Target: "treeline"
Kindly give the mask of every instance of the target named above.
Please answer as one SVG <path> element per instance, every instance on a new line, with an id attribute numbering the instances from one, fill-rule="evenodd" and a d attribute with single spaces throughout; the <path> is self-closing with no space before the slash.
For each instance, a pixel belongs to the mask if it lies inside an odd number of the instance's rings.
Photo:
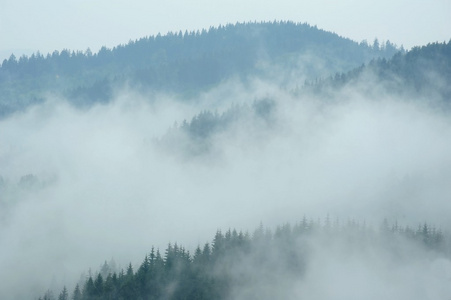
<path id="1" fill-rule="evenodd" d="M 245 76 L 264 72 L 257 64 L 262 61 L 280 63 L 286 68 L 294 68 L 293 59 L 306 52 L 325 60 L 329 72 L 345 71 L 376 57 L 391 57 L 397 50 L 396 46 L 388 42 L 381 46 L 376 42 L 371 45 L 364 43 L 358 43 L 304 23 L 284 22 L 250 22 L 209 28 L 200 31 L 170 32 L 165 35 L 150 36 L 111 48 L 102 47 L 99 52 L 62 50 L 44 55 L 38 52 L 28 57 L 24 56 L 17 58 L 13 55 L 0 64 L 0 116 L 22 109 L 45 100 L 48 94 L 62 95 L 74 104 L 84 106 L 111 100 L 115 90 L 128 85 L 135 89 L 145 91 L 156 89 L 184 94 L 191 94 L 214 85 L 233 75 Z M 319 66 L 313 66 L 307 75 L 314 76 Z"/>
<path id="2" fill-rule="evenodd" d="M 307 81 L 305 85 L 306 90 L 318 93 L 330 92 L 330 88 L 341 88 L 348 85 L 357 89 L 363 89 L 366 93 L 371 94 L 379 92 L 381 88 L 394 95 L 400 94 L 404 94 L 434 98 L 447 102 L 451 101 L 451 39 L 450 41 L 441 43 L 431 43 L 425 46 L 420 47 L 416 47 L 405 53 L 399 52 L 390 59 L 380 57 L 372 60 L 366 65 L 364 64 L 357 68 L 345 73 L 338 73 L 324 80 Z"/>
<path id="3" fill-rule="evenodd" d="M 43 76 L 49 74 L 69 75 L 94 69 L 108 67 L 110 71 L 141 69 L 147 66 L 156 66 L 174 62 L 204 59 L 210 57 L 215 57 L 222 60 L 225 65 L 233 61 L 233 68 L 242 68 L 256 60 L 255 54 L 257 50 L 263 50 L 271 57 L 276 57 L 280 55 L 299 51 L 313 45 L 317 47 L 325 47 L 344 54 L 357 61 L 363 61 L 375 55 L 386 57 L 391 57 L 399 50 L 396 46 L 388 41 L 381 45 L 376 39 L 372 45 L 365 42 L 357 43 L 349 39 L 341 37 L 336 34 L 319 29 L 306 23 L 296 23 L 289 21 L 276 21 L 272 22 L 256 22 L 229 24 L 225 26 L 211 27 L 207 30 L 169 32 L 165 35 L 160 34 L 143 38 L 112 48 L 102 47 L 99 52 L 93 53 L 89 48 L 85 51 L 71 51 L 67 49 L 44 55 L 38 52 L 31 55 L 17 58 L 13 54 L 2 62 L 0 70 L 1 79 L 16 79 Z"/>
<path id="4" fill-rule="evenodd" d="M 310 97 L 313 93 L 318 99 L 336 99 L 337 93 L 346 86 L 366 96 L 378 98 L 382 90 L 392 96 L 406 95 L 412 99 L 416 99 L 432 101 L 438 100 L 451 105 L 451 41 L 447 43 L 436 43 L 421 47 L 417 47 L 406 53 L 399 52 L 390 59 L 379 58 L 371 61 L 368 65 L 364 65 L 349 72 L 335 75 L 323 80 L 307 81 L 304 86 L 293 91 L 294 98 Z M 270 129 L 274 124 L 276 110 L 277 112 L 278 99 L 267 98 L 256 100 L 250 105 L 233 105 L 223 113 L 205 110 L 195 116 L 190 120 L 184 120 L 180 123 L 175 123 L 164 136 L 155 140 L 155 145 L 166 153 L 170 153 L 186 157 L 191 157 L 207 153 L 218 145 L 212 142 L 217 137 L 226 132 L 231 133 L 235 127 L 246 128 L 253 126 L 260 129 Z"/>
<path id="5" fill-rule="evenodd" d="M 206 154 L 218 146 L 213 140 L 226 132 L 230 134 L 237 128 L 240 128 L 244 122 L 248 129 L 251 125 L 260 130 L 265 129 L 269 129 L 274 125 L 272 121 L 275 117 L 276 104 L 275 100 L 268 98 L 262 98 L 264 99 L 254 100 L 252 104 L 233 105 L 221 114 L 216 111 L 205 110 L 196 115 L 190 120 L 183 120 L 180 124 L 176 122 L 162 137 L 153 140 L 153 145 L 158 149 L 171 154 L 186 158 Z"/>
<path id="6" fill-rule="evenodd" d="M 230 229 L 225 232 L 217 231 L 211 243 L 207 243 L 202 247 L 198 246 L 192 254 L 182 246 L 170 243 L 163 254 L 153 248 L 136 270 L 129 264 L 126 270 L 116 271 L 111 269 L 106 262 L 98 274 L 91 274 L 70 293 L 64 288 L 56 298 L 50 290 L 39 300 L 57 300 L 135 299 L 233 299 L 233 291 L 242 287 L 251 286 L 257 282 L 270 285 L 276 283 L 283 274 L 284 278 L 302 278 L 312 253 L 312 239 L 326 249 L 338 243 L 344 243 L 352 252 L 369 246 L 375 249 L 382 246 L 395 251 L 396 255 L 409 256 L 412 247 L 419 247 L 449 257 L 451 253 L 450 238 L 439 229 L 426 223 L 422 224 L 415 228 L 399 226 L 396 222 L 390 225 L 385 219 L 379 229 L 351 220 L 344 222 L 327 218 L 323 221 L 308 220 L 304 217 L 301 221 L 294 225 L 286 224 L 278 227 L 273 231 L 266 229 L 261 225 L 252 234 Z M 259 299 L 258 288 L 249 296 L 253 299 Z M 404 243 L 410 247 L 404 248 Z"/>

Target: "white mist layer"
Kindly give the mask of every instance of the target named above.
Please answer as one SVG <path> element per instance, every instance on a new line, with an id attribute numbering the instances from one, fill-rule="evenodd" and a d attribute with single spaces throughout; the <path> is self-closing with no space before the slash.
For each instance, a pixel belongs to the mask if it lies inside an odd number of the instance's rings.
<path id="1" fill-rule="evenodd" d="M 448 115 L 411 102 L 395 99 L 371 100 L 357 94 L 342 95 L 346 102 L 325 104 L 313 99 L 295 99 L 281 91 L 259 84 L 259 95 L 247 92 L 226 96 L 226 90 L 242 90 L 232 86 L 222 87 L 207 95 L 196 108 L 182 104 L 161 96 L 150 104 L 137 96 L 121 95 L 114 103 L 82 112 L 62 104 L 50 103 L 0 121 L 0 175 L 4 179 L 1 187 L 0 269 L 7 270 L 0 278 L 0 298 L 11 299 L 41 294 L 49 287 L 71 286 L 87 268 L 97 269 L 104 260 L 113 258 L 123 266 L 130 261 L 137 265 L 154 244 L 162 250 L 169 242 L 177 242 L 191 249 L 210 240 L 217 229 L 235 228 L 252 231 L 261 221 L 268 226 L 297 221 L 304 215 L 314 218 L 329 216 L 345 219 L 352 218 L 377 224 L 385 217 L 411 226 L 426 221 L 449 229 L 451 162 L 451 123 Z M 149 141 L 164 134 L 173 123 L 188 119 L 202 109 L 212 107 L 211 103 L 237 103 L 250 102 L 264 95 L 274 96 L 278 102 L 274 127 L 265 131 L 244 121 L 214 139 L 215 154 L 182 162 L 171 155 L 154 150 Z M 433 267 L 437 262 L 421 261 L 409 267 L 414 272 Z M 317 299 L 331 299 L 320 283 L 311 293 Z M 327 268 L 340 270 L 345 263 L 332 257 Z M 376 274 L 365 274 L 357 278 L 370 286 Z M 413 297 L 409 288 L 413 281 L 407 282 L 400 299 Z M 357 257 L 348 263 L 356 268 L 368 269 Z M 352 274 L 341 279 L 343 285 L 352 285 Z M 29 184 L 22 177 L 32 173 L 36 181 Z M 312 272 L 306 278 L 314 283 L 320 275 Z M 334 299 L 340 299 L 352 295 L 344 292 Z M 326 275 L 325 283 L 336 275 Z M 445 282 L 433 281 L 440 286 Z"/>
<path id="2" fill-rule="evenodd" d="M 246 299 L 321 299 L 388 299 L 392 300 L 409 299 L 449 299 L 451 288 L 449 284 L 451 277 L 451 261 L 436 252 L 427 249 L 420 243 L 411 239 L 406 239 L 401 236 L 368 228 L 349 226 L 345 225 L 340 229 L 333 226 L 323 231 L 319 230 L 312 234 L 304 232 L 297 237 L 292 237 L 297 248 L 291 246 L 281 247 L 268 243 L 262 244 L 260 249 L 252 249 L 251 254 L 236 263 L 237 258 L 233 257 L 230 261 L 224 263 L 230 270 L 231 281 L 236 283 L 229 298 L 237 300 Z M 258 253 L 265 253 L 265 259 L 258 262 Z M 277 242 L 284 244 L 283 238 Z M 243 284 L 243 277 L 248 281 Z"/>

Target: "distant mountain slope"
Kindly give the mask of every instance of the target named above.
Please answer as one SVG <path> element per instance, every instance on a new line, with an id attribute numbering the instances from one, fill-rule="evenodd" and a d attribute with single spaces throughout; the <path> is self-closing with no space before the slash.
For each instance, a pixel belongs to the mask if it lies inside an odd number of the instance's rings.
<path id="1" fill-rule="evenodd" d="M 85 52 L 56 51 L 45 56 L 39 53 L 17 59 L 13 56 L 2 62 L 0 69 L 0 115 L 5 115 L 45 100 L 49 94 L 63 95 L 76 105 L 89 105 L 93 103 L 110 101 L 115 90 L 125 85 L 144 91 L 151 89 L 180 93 L 195 92 L 215 85 L 231 76 L 263 75 L 269 66 L 276 64 L 284 70 L 296 70 L 303 73 L 306 78 L 312 78 L 349 70 L 376 57 L 391 57 L 398 49 L 388 42 L 381 47 L 377 42 L 371 46 L 365 43 L 358 43 L 306 24 L 298 24 L 291 22 L 266 22 L 264 23 L 240 23 L 200 31 L 171 33 L 143 38 L 111 49 L 103 48 L 97 53 L 92 53 L 89 49 Z"/>
<path id="2" fill-rule="evenodd" d="M 311 88 L 317 92 L 324 90 L 328 87 L 342 88 L 346 86 L 363 89 L 368 93 L 377 94 L 382 86 L 388 92 L 397 95 L 402 94 L 416 97 L 431 98 L 449 103 L 451 100 L 451 40 L 447 43 L 434 43 L 420 47 L 416 47 L 404 54 L 399 52 L 391 59 L 379 58 L 371 61 L 368 65 L 357 68 L 349 72 L 336 75 L 319 84 L 311 84 Z"/>
<path id="3" fill-rule="evenodd" d="M 321 81 L 308 83 L 301 89 L 295 92 L 294 99 L 307 99 L 313 96 L 321 101 L 327 99 L 337 100 L 344 98 L 339 95 L 342 90 L 345 97 L 352 97 L 356 91 L 366 97 L 382 100 L 385 96 L 394 97 L 403 96 L 413 100 L 429 101 L 435 104 L 439 103 L 441 107 L 445 107 L 451 103 L 451 41 L 447 43 L 436 43 L 421 47 L 417 47 L 406 53 L 398 53 L 391 59 L 379 58 L 371 61 L 368 65 L 364 65 L 346 73 L 338 74 Z M 155 144 L 165 152 L 174 154 L 186 159 L 221 150 L 215 148 L 215 138 L 219 137 L 225 132 L 231 132 L 238 127 L 240 133 L 244 132 L 248 139 L 252 139 L 252 133 L 271 130 L 280 119 L 277 118 L 277 111 L 283 100 L 275 96 L 271 98 L 254 100 L 252 105 L 233 106 L 228 110 L 220 114 L 209 111 L 204 111 L 195 116 L 189 121 L 184 121 L 170 129 L 164 136 L 155 140 Z M 252 130 L 258 127 L 260 131 Z"/>
<path id="4" fill-rule="evenodd" d="M 247 126 L 245 131 L 270 130 L 274 122 L 276 102 L 272 99 L 267 98 L 253 101 L 252 105 L 233 105 L 232 107 L 220 114 L 216 112 L 204 111 L 195 116 L 189 121 L 184 120 L 180 125 L 176 124 L 171 128 L 160 138 L 153 140 L 153 145 L 157 147 L 156 149 L 160 150 L 167 154 L 172 154 L 184 159 L 189 159 L 211 153 L 216 153 L 220 150 L 216 144 L 215 138 L 224 134 L 236 134 L 235 130 L 242 131 L 239 129 L 243 126 L 243 122 Z M 248 136 L 249 139 L 253 137 Z"/>

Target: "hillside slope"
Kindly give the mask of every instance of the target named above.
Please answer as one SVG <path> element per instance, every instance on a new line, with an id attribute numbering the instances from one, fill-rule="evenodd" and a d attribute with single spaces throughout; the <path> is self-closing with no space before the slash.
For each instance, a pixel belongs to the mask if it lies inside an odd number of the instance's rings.
<path id="1" fill-rule="evenodd" d="M 297 72 L 308 78 L 323 77 L 336 72 L 345 72 L 375 57 L 391 57 L 398 49 L 388 42 L 381 47 L 376 42 L 372 47 L 365 43 L 358 43 L 309 25 L 290 22 L 240 23 L 194 32 L 181 32 L 164 35 L 151 36 L 109 49 L 104 47 L 97 53 L 64 50 L 60 52 L 56 51 L 45 56 L 39 53 L 17 59 L 13 55 L 2 63 L 0 69 L 0 115 L 4 116 L 33 104 L 44 101 L 52 95 L 63 96 L 77 106 L 88 106 L 94 103 L 107 102 L 113 98 L 115 91 L 125 86 L 144 92 L 151 90 L 168 91 L 186 95 L 211 87 L 232 76 L 265 76 L 275 65 L 279 67 L 279 73 Z"/>
<path id="2" fill-rule="evenodd" d="M 346 73 L 337 74 L 320 83 L 311 83 L 309 87 L 316 92 L 324 91 L 331 87 L 341 89 L 345 87 L 351 87 L 359 89 L 363 92 L 376 96 L 382 87 L 389 93 L 396 95 L 402 94 L 411 98 L 433 99 L 446 102 L 451 101 L 451 40 L 447 43 L 434 43 L 420 47 L 416 47 L 406 53 L 397 53 L 390 59 L 380 58 L 372 60 L 368 65 L 364 65 Z"/>
<path id="3" fill-rule="evenodd" d="M 373 60 L 367 65 L 363 65 L 348 72 L 329 77 L 325 80 L 307 83 L 304 87 L 294 92 L 292 96 L 294 101 L 302 101 L 312 98 L 321 101 L 328 100 L 335 102 L 351 98 L 356 94 L 375 100 L 383 100 L 388 97 L 404 97 L 410 100 L 431 103 L 438 105 L 442 108 L 448 107 L 451 99 L 451 42 L 446 43 L 437 43 L 415 48 L 405 54 L 399 53 L 389 60 L 382 58 Z M 214 150 L 214 139 L 233 129 L 251 138 L 253 133 L 259 130 L 270 131 L 280 123 L 284 122 L 283 117 L 278 115 L 286 101 L 280 96 L 274 96 L 254 100 L 252 105 L 232 106 L 227 110 L 221 113 L 209 111 L 204 111 L 187 121 L 179 120 L 176 126 L 168 130 L 166 134 L 156 141 L 156 146 L 163 147 L 164 153 L 172 153 L 181 154 L 186 157 L 201 155 Z"/>

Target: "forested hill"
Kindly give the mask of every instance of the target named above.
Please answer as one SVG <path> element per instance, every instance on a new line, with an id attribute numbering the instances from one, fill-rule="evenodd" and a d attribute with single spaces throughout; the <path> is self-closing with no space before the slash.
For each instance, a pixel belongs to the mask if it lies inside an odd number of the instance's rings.
<path id="1" fill-rule="evenodd" d="M 105 261 L 100 270 L 90 274 L 69 290 L 65 287 L 59 292 L 48 290 L 40 300 L 52 300 L 153 299 L 182 299 L 186 300 L 217 299 L 299 299 L 299 296 L 309 296 L 314 288 L 307 284 L 309 277 L 318 273 L 327 286 L 327 277 L 330 267 L 326 264 L 319 265 L 314 263 L 319 259 L 327 261 L 339 260 L 350 261 L 350 257 L 358 257 L 359 264 L 368 265 L 373 273 L 380 276 L 386 265 L 393 272 L 398 272 L 407 266 L 417 265 L 423 259 L 444 258 L 450 256 L 450 239 L 448 234 L 426 223 L 420 225 L 416 228 L 399 226 L 397 222 L 390 226 L 385 219 L 379 230 L 352 220 L 342 224 L 339 220 L 331 221 L 328 217 L 322 225 L 320 221 L 307 220 L 304 216 L 301 222 L 294 225 L 287 224 L 277 227 L 274 232 L 261 226 L 252 234 L 229 230 L 224 233 L 217 231 L 212 242 L 196 248 L 193 254 L 177 243 L 169 245 L 163 253 L 152 247 L 139 266 L 135 270 L 130 262 L 126 270 L 117 270 L 114 261 L 109 264 Z M 384 286 L 385 280 L 390 281 L 391 276 L 377 281 L 378 287 Z M 340 272 L 355 272 L 352 262 L 350 268 Z M 333 287 L 337 279 L 329 283 Z M 423 288 L 428 283 L 419 283 Z"/>
<path id="2" fill-rule="evenodd" d="M 367 65 L 362 66 L 346 73 L 338 74 L 318 84 L 312 82 L 310 86 L 316 92 L 327 90 L 327 87 L 336 87 L 341 88 L 345 86 L 351 86 L 357 89 L 362 88 L 367 94 L 375 94 L 379 93 L 382 86 L 388 92 L 396 95 L 401 94 L 410 96 L 427 98 L 441 101 L 449 104 L 451 100 L 451 40 L 447 43 L 433 43 L 420 47 L 415 47 L 406 53 L 397 53 L 391 59 L 379 58 L 373 60 Z"/>
<path id="3" fill-rule="evenodd" d="M 263 75 L 268 65 L 277 65 L 287 69 L 298 69 L 306 78 L 324 77 L 328 75 L 349 70 L 376 57 L 391 57 L 397 50 L 395 46 L 388 42 L 381 44 L 376 40 L 370 46 L 366 42 L 358 43 L 309 25 L 290 22 L 265 22 L 261 23 L 240 23 L 192 32 L 181 32 L 147 37 L 109 49 L 104 47 L 97 53 L 65 50 L 45 55 L 38 53 L 17 58 L 13 55 L 2 63 L 0 69 L 0 115 L 5 115 L 43 101 L 51 95 L 63 96 L 78 106 L 110 101 L 115 91 L 126 84 L 141 91 L 154 90 L 170 91 L 182 94 L 195 92 L 212 86 L 231 76 Z"/>
<path id="4" fill-rule="evenodd" d="M 352 97 L 353 93 L 346 93 L 350 90 L 364 96 L 382 100 L 381 95 L 392 97 L 404 96 L 413 101 L 429 102 L 440 107 L 449 109 L 451 102 L 451 41 L 447 43 L 436 43 L 421 47 L 417 47 L 406 53 L 397 53 L 390 59 L 380 58 L 372 60 L 369 64 L 363 65 L 348 72 L 335 75 L 323 80 L 307 82 L 304 87 L 293 92 L 295 99 L 299 100 L 309 98 L 313 95 L 321 100 L 330 99 L 344 99 L 339 95 L 340 91 L 344 91 L 345 98 Z M 210 111 L 203 111 L 189 120 L 180 120 L 160 138 L 155 140 L 155 145 L 163 149 L 164 153 L 171 153 L 186 158 L 220 150 L 215 149 L 214 139 L 226 132 L 230 133 L 231 129 L 239 127 L 241 133 L 247 132 L 249 139 L 254 131 L 249 129 L 253 127 L 263 130 L 270 130 L 278 121 L 276 112 L 281 101 L 276 96 L 253 100 L 252 105 L 233 105 L 227 110 L 221 113 Z M 246 124 L 244 128 L 242 124 Z"/>

